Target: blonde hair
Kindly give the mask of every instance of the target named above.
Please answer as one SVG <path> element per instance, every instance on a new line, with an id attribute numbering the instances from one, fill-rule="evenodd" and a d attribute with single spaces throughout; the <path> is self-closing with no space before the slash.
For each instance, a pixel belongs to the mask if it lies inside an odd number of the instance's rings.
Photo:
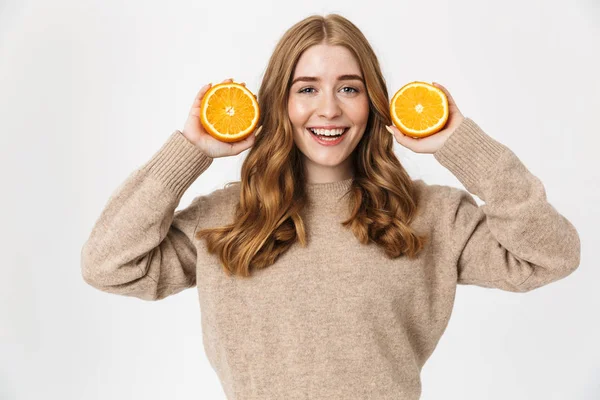
<path id="1" fill-rule="evenodd" d="M 295 68 L 302 53 L 313 45 L 324 44 L 345 46 L 355 56 L 362 70 L 369 101 L 369 115 L 367 125 L 363 136 L 352 154 L 354 178 L 348 192 L 350 217 L 341 224 L 350 229 L 361 243 L 373 242 L 382 248 L 388 257 L 395 258 L 404 254 L 414 259 L 428 240 L 428 236 L 419 236 L 410 226 L 418 206 L 413 182 L 393 152 L 393 138 L 384 127 L 391 123 L 387 89 L 376 55 L 360 30 L 347 19 L 337 14 L 309 16 L 286 31 L 276 46 L 267 66 L 257 97 L 262 112 L 258 124 L 264 126 L 243 163 L 241 171 L 240 199 L 236 206 L 234 222 L 226 226 L 199 230 L 196 234 L 197 239 L 206 238 L 207 250 L 212 254 L 218 254 L 226 274 L 249 277 L 251 268 L 264 268 L 269 266 L 296 241 L 306 247 L 306 232 L 301 213 L 306 204 L 304 165 L 302 154 L 294 143 L 292 127 L 287 110 L 289 92 Z"/>

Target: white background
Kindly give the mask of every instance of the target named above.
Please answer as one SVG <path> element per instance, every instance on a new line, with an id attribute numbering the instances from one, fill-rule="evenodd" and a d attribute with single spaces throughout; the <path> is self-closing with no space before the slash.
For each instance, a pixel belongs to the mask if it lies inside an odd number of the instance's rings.
<path id="1" fill-rule="evenodd" d="M 479 124 L 489 135 L 509 147 L 545 185 L 548 201 L 575 225 L 582 239 L 581 267 L 565 279 L 525 294 L 459 285 L 452 318 L 438 346 L 422 371 L 423 399 L 544 399 L 600 399 L 600 297 L 597 290 L 600 274 L 595 257 L 600 199 L 598 164 L 600 93 L 600 5 L 596 0 L 483 2 L 479 1 L 305 1 L 293 3 L 271 1 L 183 1 L 170 3 L 151 1 L 16 1 L 0 2 L 0 112 L 2 259 L 0 282 L 0 399 L 225 399 L 223 390 L 203 351 L 197 293 L 191 289 L 156 303 L 107 294 L 86 285 L 80 274 L 80 250 L 110 194 L 135 169 L 147 161 L 175 129 L 182 129 L 194 96 L 202 85 L 232 77 L 257 93 L 269 57 L 277 41 L 291 25 L 312 14 L 340 13 L 360 27 L 377 53 L 391 94 L 412 80 L 437 81 L 447 87 L 463 113 Z M 235 157 L 217 159 L 183 196 L 179 209 L 188 205 L 192 199 L 238 179 L 245 152 Z M 416 154 L 396 143 L 396 154 L 414 179 L 459 187 L 463 185 L 430 155 Z"/>

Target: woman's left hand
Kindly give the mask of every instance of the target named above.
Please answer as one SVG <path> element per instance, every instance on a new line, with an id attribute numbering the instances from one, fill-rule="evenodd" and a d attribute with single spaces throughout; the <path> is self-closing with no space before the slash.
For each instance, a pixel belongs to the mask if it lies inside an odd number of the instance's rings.
<path id="1" fill-rule="evenodd" d="M 422 138 L 414 138 L 403 134 L 396 126 L 392 125 L 388 127 L 392 129 L 393 134 L 397 142 L 403 146 L 417 153 L 433 154 L 443 146 L 446 141 L 463 121 L 465 117 L 461 113 L 452 97 L 446 88 L 436 82 L 432 84 L 442 90 L 446 95 L 448 99 L 449 114 L 448 119 L 443 129 L 432 135 Z"/>

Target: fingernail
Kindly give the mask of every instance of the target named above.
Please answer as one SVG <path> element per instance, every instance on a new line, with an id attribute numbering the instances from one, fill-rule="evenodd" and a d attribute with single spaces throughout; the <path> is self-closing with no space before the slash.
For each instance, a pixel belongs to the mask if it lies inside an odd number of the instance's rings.
<path id="1" fill-rule="evenodd" d="M 388 126 L 385 126 L 388 131 L 389 133 L 390 131 L 390 134 L 394 135 L 394 133 L 392 129 Z"/>
<path id="2" fill-rule="evenodd" d="M 255 133 L 255 136 L 257 136 L 262 129 L 263 126 L 261 125 L 257 130 Z"/>

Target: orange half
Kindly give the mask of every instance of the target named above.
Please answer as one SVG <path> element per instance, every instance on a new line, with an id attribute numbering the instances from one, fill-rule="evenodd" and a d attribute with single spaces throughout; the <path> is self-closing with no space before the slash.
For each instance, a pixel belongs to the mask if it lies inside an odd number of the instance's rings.
<path id="1" fill-rule="evenodd" d="M 390 112 L 392 120 L 396 127 L 405 135 L 417 138 L 427 137 L 441 130 L 447 122 L 449 116 L 448 103 L 447 97 L 442 90 L 430 84 L 419 81 L 415 81 L 405 85 L 398 90 L 393 97 L 390 103 Z"/>
<path id="2" fill-rule="evenodd" d="M 223 142 L 235 142 L 243 140 L 253 132 L 257 124 L 260 115 L 259 106 L 255 95 L 243 85 L 232 82 L 225 82 L 213 86 L 204 94 L 200 107 L 200 117 L 201 123 L 205 129 L 210 135 Z"/>

